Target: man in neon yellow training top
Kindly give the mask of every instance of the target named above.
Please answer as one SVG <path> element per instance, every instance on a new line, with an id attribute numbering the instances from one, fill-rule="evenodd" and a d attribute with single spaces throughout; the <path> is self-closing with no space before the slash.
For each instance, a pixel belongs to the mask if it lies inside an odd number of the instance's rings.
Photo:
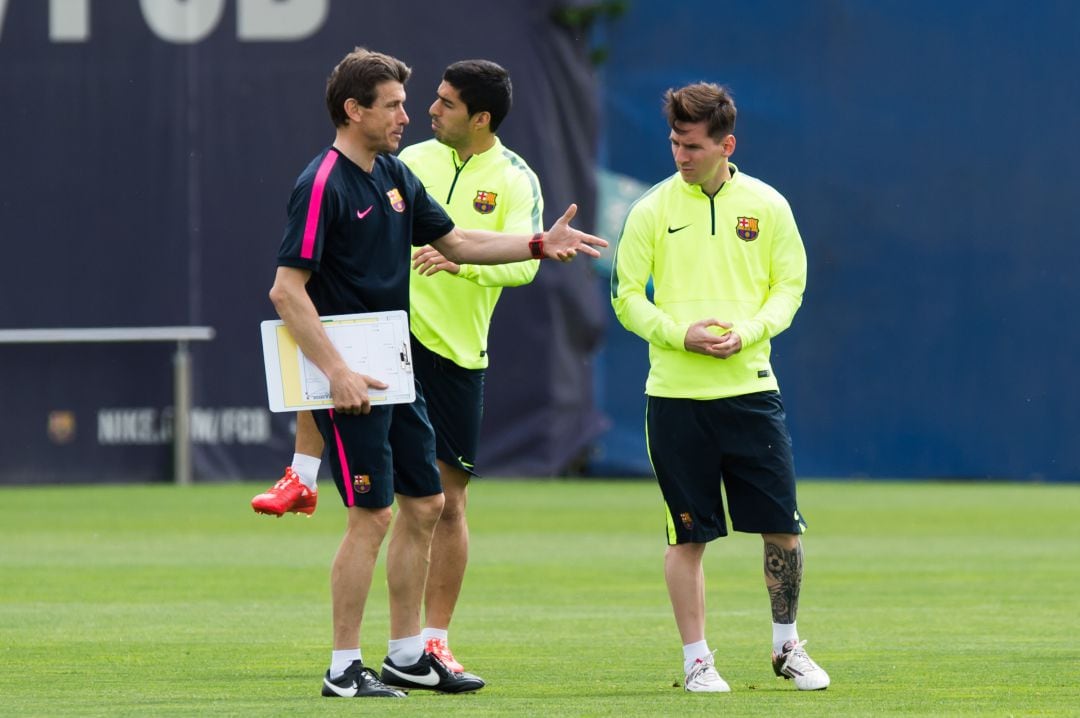
<path id="1" fill-rule="evenodd" d="M 776 675 L 793 679 L 798 690 L 825 689 L 830 677 L 807 655 L 795 627 L 803 567 L 801 536 L 807 526 L 797 506 L 791 443 L 776 379 L 770 361 L 770 339 L 789 326 L 801 302 L 806 280 L 806 254 L 788 203 L 774 188 L 741 172 L 728 160 L 735 148 L 736 107 L 725 88 L 703 82 L 666 92 L 665 107 L 677 173 L 651 188 L 631 208 L 619 241 L 611 281 L 612 306 L 623 325 L 649 342 L 650 370 L 647 380 L 646 437 L 651 461 L 667 507 L 666 583 L 683 646 L 686 691 L 727 692 L 730 686 L 720 677 L 706 639 L 703 560 L 706 543 L 727 534 L 722 486 L 733 530 L 761 534 L 764 543 L 765 583 L 770 597 L 773 625 L 772 665 Z M 650 276 L 654 285 L 652 301 L 645 294 Z"/>
<path id="2" fill-rule="evenodd" d="M 488 364 L 487 339 L 491 316 L 503 287 L 527 284 L 535 277 L 539 263 L 537 259 L 497 266 L 457 265 L 429 246 L 416 250 L 410 284 L 410 321 L 414 367 L 436 435 L 436 454 L 446 502 L 433 537 L 425 598 L 424 647 L 457 673 L 464 670 L 447 645 L 448 628 L 461 588 L 468 555 L 468 530 L 465 513 L 467 486 L 473 473 L 482 411 L 484 372 Z M 430 196 L 440 203 L 458 226 L 469 229 L 534 234 L 542 232 L 543 202 L 537 177 L 520 157 L 503 146 L 496 134 L 512 103 L 512 87 L 507 71 L 493 62 L 469 59 L 447 67 L 430 110 L 434 139 L 403 149 L 399 158 L 422 180 Z M 313 513 L 317 502 L 316 479 L 324 444 L 308 412 L 300 412 L 297 421 L 296 454 L 284 477 L 273 488 L 251 500 L 255 511 L 279 516 L 286 512 Z"/>

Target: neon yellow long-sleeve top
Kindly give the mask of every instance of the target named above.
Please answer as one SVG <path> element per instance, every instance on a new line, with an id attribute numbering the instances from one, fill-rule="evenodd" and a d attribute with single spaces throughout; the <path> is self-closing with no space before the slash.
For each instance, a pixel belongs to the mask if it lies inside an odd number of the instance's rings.
<path id="1" fill-rule="evenodd" d="M 455 224 L 463 228 L 525 234 L 542 232 L 543 201 L 538 180 L 525 162 L 496 138 L 493 147 L 462 162 L 455 150 L 433 139 L 405 148 L 398 157 L 421 179 L 429 194 L 445 208 Z M 503 287 L 527 284 L 536 276 L 539 260 L 528 260 L 509 264 L 485 266 L 462 264 L 458 274 L 443 272 L 424 277 L 414 270 L 410 278 L 410 330 L 425 347 L 464 368 L 479 369 L 488 366 L 487 339 L 492 314 Z"/>
<path id="2" fill-rule="evenodd" d="M 731 164 L 732 176 L 711 199 L 698 185 L 686 183 L 678 173 L 652 187 L 631 207 L 619 239 L 611 280 L 611 299 L 615 313 L 625 327 L 649 342 L 650 368 L 645 390 L 649 396 L 702 399 L 723 398 L 779 388 L 770 360 L 771 339 L 789 326 L 802 301 L 807 271 L 805 250 L 789 205 L 782 195 L 764 182 L 744 174 Z M 687 351 L 683 342 L 691 323 L 710 318 L 732 323 L 742 342 L 742 350 L 724 360 Z M 651 277 L 653 288 L 651 301 L 645 290 Z"/>

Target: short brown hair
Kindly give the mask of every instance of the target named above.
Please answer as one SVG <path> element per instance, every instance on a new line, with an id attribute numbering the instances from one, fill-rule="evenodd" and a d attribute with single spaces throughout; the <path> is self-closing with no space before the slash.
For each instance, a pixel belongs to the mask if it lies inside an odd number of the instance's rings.
<path id="1" fill-rule="evenodd" d="M 388 81 L 395 81 L 404 85 L 411 75 L 411 69 L 398 59 L 388 55 L 357 47 L 337 64 L 328 77 L 326 89 L 326 101 L 328 110 L 335 127 L 345 126 L 349 120 L 343 106 L 348 99 L 355 99 L 361 106 L 370 108 L 376 99 L 378 85 Z"/>
<path id="2" fill-rule="evenodd" d="M 732 96 L 726 87 L 710 83 L 696 83 L 677 89 L 667 89 L 664 98 L 664 108 L 669 126 L 678 132 L 675 126 L 676 122 L 685 123 L 706 122 L 708 135 L 714 140 L 719 141 L 734 131 L 737 112 Z"/>

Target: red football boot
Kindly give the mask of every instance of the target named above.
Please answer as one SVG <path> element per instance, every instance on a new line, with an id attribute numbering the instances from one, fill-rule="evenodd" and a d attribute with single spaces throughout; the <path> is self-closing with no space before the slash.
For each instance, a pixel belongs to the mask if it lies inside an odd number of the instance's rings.
<path id="1" fill-rule="evenodd" d="M 317 491 L 310 490 L 302 483 L 291 467 L 287 467 L 284 476 L 272 487 L 267 491 L 256 496 L 252 499 L 251 504 L 255 512 L 279 517 L 288 512 L 305 514 L 309 516 L 315 512 L 317 501 Z"/>

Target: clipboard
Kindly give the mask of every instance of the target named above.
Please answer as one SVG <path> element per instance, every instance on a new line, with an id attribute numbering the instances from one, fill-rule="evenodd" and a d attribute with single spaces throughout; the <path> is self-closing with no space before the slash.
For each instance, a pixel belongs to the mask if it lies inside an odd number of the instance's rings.
<path id="1" fill-rule="evenodd" d="M 326 316 L 320 318 L 327 335 L 350 369 L 377 379 L 389 385 L 386 390 L 368 389 L 372 406 L 414 402 L 415 388 L 407 312 L 393 311 Z M 260 326 L 269 405 L 271 412 L 286 412 L 333 408 L 328 379 L 302 352 L 282 320 L 265 320 Z"/>

